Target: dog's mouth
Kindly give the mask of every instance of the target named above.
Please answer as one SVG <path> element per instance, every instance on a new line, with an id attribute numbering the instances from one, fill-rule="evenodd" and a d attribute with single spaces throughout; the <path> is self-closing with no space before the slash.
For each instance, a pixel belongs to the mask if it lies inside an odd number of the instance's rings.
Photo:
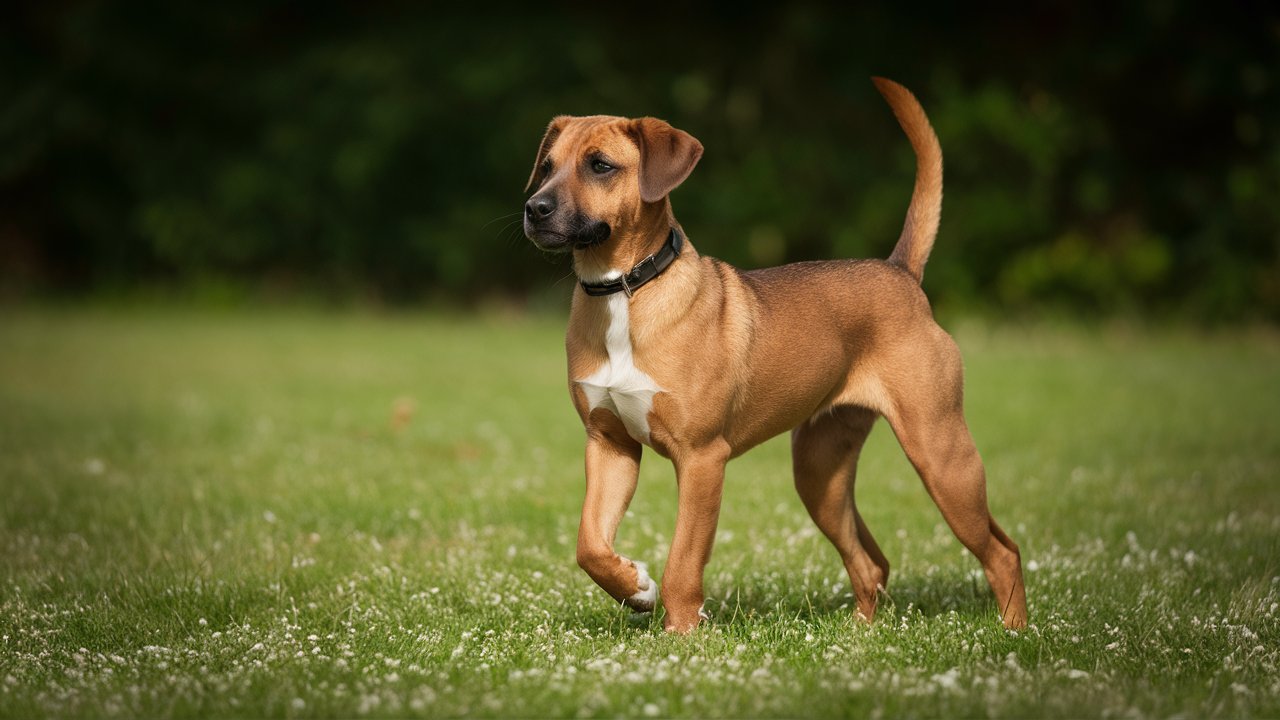
<path id="1" fill-rule="evenodd" d="M 579 249 L 585 249 L 605 242 L 611 235 L 611 227 L 606 221 L 591 221 L 584 218 L 574 218 L 565 230 L 540 227 L 538 223 L 533 223 L 526 219 L 524 226 L 526 236 L 542 251 L 557 253 L 565 253 Z"/>

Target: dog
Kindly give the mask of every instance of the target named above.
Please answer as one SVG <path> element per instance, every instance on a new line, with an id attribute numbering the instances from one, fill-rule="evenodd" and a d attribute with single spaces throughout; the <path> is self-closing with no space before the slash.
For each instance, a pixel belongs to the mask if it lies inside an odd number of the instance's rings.
<path id="1" fill-rule="evenodd" d="M 544 133 L 527 186 L 523 225 L 526 236 L 542 251 L 571 254 L 576 278 L 566 339 L 570 395 L 586 431 L 586 488 L 577 543 L 577 562 L 608 595 L 638 612 L 653 611 L 660 593 L 646 566 L 615 553 L 615 534 L 634 494 L 644 446 L 673 461 L 678 483 L 678 517 L 660 592 L 668 632 L 689 633 L 705 619 L 703 581 L 719 517 L 726 462 L 765 440 L 790 431 L 795 487 L 814 522 L 838 550 L 850 579 L 861 618 L 870 623 L 889 575 L 889 564 L 857 510 L 854 499 L 855 465 L 875 419 L 884 416 L 954 534 L 981 562 L 1006 628 L 1023 628 L 1028 620 L 1019 548 L 993 519 L 988 509 L 984 467 L 962 414 L 962 360 L 954 340 L 936 324 L 920 282 L 939 224 L 942 193 L 941 147 L 923 110 L 909 90 L 887 79 L 873 78 L 915 150 L 918 172 L 902 232 L 889 259 L 811 261 L 745 272 L 697 252 L 674 217 L 668 195 L 688 178 L 704 151 L 696 138 L 657 118 L 555 116 Z"/>

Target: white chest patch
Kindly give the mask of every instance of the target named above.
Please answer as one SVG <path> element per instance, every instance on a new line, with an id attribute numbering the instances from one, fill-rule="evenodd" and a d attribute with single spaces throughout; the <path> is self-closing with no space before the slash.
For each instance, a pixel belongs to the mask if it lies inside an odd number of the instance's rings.
<path id="1" fill-rule="evenodd" d="M 650 443 L 650 430 L 647 416 L 652 408 L 653 395 L 662 390 L 652 378 L 635 366 L 630 336 L 628 298 L 623 292 L 609 296 L 608 305 L 610 323 L 604 336 L 608 359 L 589 377 L 577 380 L 585 394 L 591 410 L 601 407 L 613 412 L 623 423 L 629 434 L 635 439 L 646 444 Z"/>

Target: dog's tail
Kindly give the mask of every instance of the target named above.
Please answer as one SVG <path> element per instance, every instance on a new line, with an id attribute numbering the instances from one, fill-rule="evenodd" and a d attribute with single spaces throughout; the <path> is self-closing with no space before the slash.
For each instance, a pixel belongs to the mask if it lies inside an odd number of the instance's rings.
<path id="1" fill-rule="evenodd" d="M 943 165 L 940 145 L 924 111 L 912 93 L 900 84 L 881 77 L 873 77 L 872 81 L 891 107 L 912 146 L 917 158 L 917 172 L 914 188 L 902 233 L 888 261 L 903 268 L 920 281 L 937 233 L 941 212 Z"/>

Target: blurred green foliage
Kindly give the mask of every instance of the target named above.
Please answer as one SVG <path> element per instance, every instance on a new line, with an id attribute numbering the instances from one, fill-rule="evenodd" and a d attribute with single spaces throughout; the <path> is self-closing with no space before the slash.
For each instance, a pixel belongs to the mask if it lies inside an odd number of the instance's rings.
<path id="1" fill-rule="evenodd" d="M 833 7 L 809 2 L 756 10 L 725 4 L 669 16 L 649 7 L 584 5 L 563 13 L 530 4 L 465 12 L 424 4 L 46 2 L 11 11 L 0 33 L 0 278 L 8 294 L 126 292 L 139 287 L 220 287 L 406 302 L 565 291 L 566 262 L 539 256 L 517 229 L 524 182 L 545 122 L 556 113 L 661 116 L 699 137 L 708 149 L 702 164 L 672 201 L 699 250 L 747 267 L 808 258 L 888 255 L 901 225 L 915 169 L 908 144 L 867 79 L 874 73 L 898 79 L 918 94 L 937 128 L 948 164 L 942 231 L 925 279 L 932 297 L 953 306 L 1173 313 L 1209 319 L 1280 318 L 1280 13 L 1274 4 L 1171 1 L 1088 7 L 1064 3 L 982 14 L 960 6 Z"/>

